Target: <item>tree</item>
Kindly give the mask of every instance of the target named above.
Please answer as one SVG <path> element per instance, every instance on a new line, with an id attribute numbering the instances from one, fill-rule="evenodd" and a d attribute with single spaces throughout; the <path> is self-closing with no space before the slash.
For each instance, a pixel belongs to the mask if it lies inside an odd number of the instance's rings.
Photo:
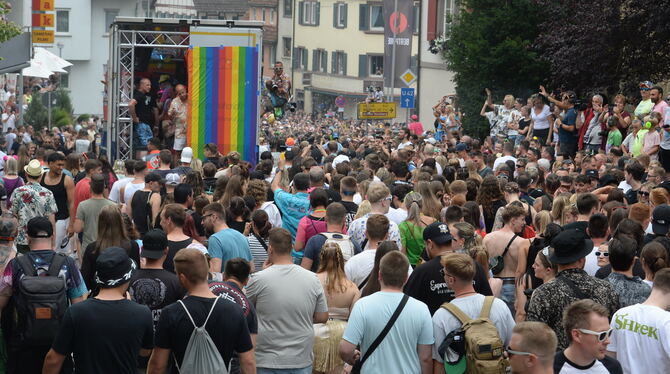
<path id="1" fill-rule="evenodd" d="M 35 92 L 32 97 L 25 114 L 25 124 L 32 125 L 35 129 L 39 129 L 44 126 L 48 125 L 48 112 L 47 108 L 43 105 L 42 100 L 41 94 L 39 92 Z"/>
<path id="2" fill-rule="evenodd" d="M 541 57 L 550 64 L 549 83 L 552 87 L 570 89 L 582 95 L 588 92 L 615 92 L 620 74 L 619 57 L 622 40 L 625 36 L 621 34 L 621 19 L 620 14 L 621 0 L 593 0 L 589 1 L 569 0 L 562 1 L 544 0 L 537 0 L 542 20 L 539 26 L 541 31 L 536 40 L 536 47 L 542 51 Z"/>
<path id="3" fill-rule="evenodd" d="M 541 61 L 533 44 L 538 35 L 539 11 L 534 0 L 466 0 L 461 3 L 463 9 L 454 19 L 443 54 L 449 69 L 455 72 L 455 78 L 460 106 L 466 115 L 463 120 L 465 132 L 483 137 L 489 135 L 489 124 L 478 115 L 485 98 L 483 91 L 485 87 L 491 88 L 498 97 L 505 94 L 526 95 L 536 91 L 544 76 L 548 73 L 547 64 Z"/>
<path id="4" fill-rule="evenodd" d="M 7 2 L 0 1 L 0 43 L 3 43 L 8 40 L 20 34 L 22 30 L 18 26 L 11 22 L 6 20 L 6 16 L 11 10 L 11 4 Z"/>

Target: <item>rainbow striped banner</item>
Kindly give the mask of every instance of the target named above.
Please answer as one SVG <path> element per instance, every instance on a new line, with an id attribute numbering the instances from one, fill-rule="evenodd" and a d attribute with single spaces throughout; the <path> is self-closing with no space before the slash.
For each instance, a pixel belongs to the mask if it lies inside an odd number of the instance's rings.
<path id="1" fill-rule="evenodd" d="M 187 145 L 192 148 L 195 157 L 202 158 L 204 153 L 204 145 L 208 143 L 217 143 L 220 152 L 224 155 L 232 151 L 240 152 L 241 159 L 256 164 L 257 154 L 258 93 L 259 76 L 258 67 L 258 49 L 254 47 L 190 47 L 187 56 L 189 101 L 187 136 Z"/>

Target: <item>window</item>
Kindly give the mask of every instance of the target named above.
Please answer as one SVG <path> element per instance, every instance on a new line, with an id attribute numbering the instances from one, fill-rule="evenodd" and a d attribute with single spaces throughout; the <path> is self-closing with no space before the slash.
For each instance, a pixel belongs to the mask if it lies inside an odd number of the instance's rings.
<path id="1" fill-rule="evenodd" d="M 370 19 L 369 25 L 370 25 L 369 29 L 373 31 L 384 31 L 384 26 L 383 5 L 370 5 L 369 9 Z"/>
<path id="2" fill-rule="evenodd" d="M 56 32 L 59 33 L 69 33 L 69 16 L 70 10 L 66 10 L 60 9 L 62 10 L 56 10 Z"/>
<path id="3" fill-rule="evenodd" d="M 264 7 L 262 10 L 262 19 L 265 23 L 266 19 L 266 10 Z"/>
<path id="4" fill-rule="evenodd" d="M 274 24 L 275 22 L 275 11 L 276 10 L 272 9 L 270 14 L 270 18 L 269 22 L 270 24 Z"/>
<path id="5" fill-rule="evenodd" d="M 368 70 L 369 76 L 383 76 L 383 71 L 384 55 L 368 55 Z"/>
<path id="6" fill-rule="evenodd" d="M 452 23 L 452 19 L 454 15 L 458 12 L 458 7 L 457 0 L 438 0 L 437 9 L 437 19 L 436 32 L 438 36 L 444 36 L 448 33 Z"/>
<path id="7" fill-rule="evenodd" d="M 333 26 L 336 28 L 346 28 L 347 24 L 347 3 L 334 3 L 334 13 Z"/>
<path id="8" fill-rule="evenodd" d="M 322 49 L 317 49 L 313 51 L 312 71 L 317 72 L 327 72 L 327 56 L 328 56 L 326 51 Z"/>
<path id="9" fill-rule="evenodd" d="M 115 16 L 116 18 L 119 14 L 119 9 L 106 9 L 104 10 L 105 14 L 105 23 L 104 25 L 105 29 L 103 31 L 105 34 L 110 32 L 109 31 L 110 25 L 114 22 Z"/>
<path id="10" fill-rule="evenodd" d="M 270 44 L 269 47 L 269 57 L 270 61 L 277 61 L 277 55 L 276 57 L 277 48 L 276 44 Z"/>
<path id="11" fill-rule="evenodd" d="M 292 38 L 288 37 L 283 37 L 283 56 L 286 57 L 291 57 L 292 42 Z"/>
<path id="12" fill-rule="evenodd" d="M 331 73 L 336 74 L 342 75 L 346 75 L 347 54 L 342 51 L 336 51 L 332 53 L 332 66 Z"/>
<path id="13" fill-rule="evenodd" d="M 293 0 L 283 0 L 284 10 L 284 17 L 286 17 L 291 18 L 292 16 Z"/>
<path id="14" fill-rule="evenodd" d="M 257 9 L 253 8 L 251 10 L 251 20 L 256 20 L 256 10 Z"/>
<path id="15" fill-rule="evenodd" d="M 294 49 L 293 62 L 292 67 L 295 69 L 303 70 L 307 70 L 308 60 L 308 50 L 303 47 L 299 47 Z"/>
<path id="16" fill-rule="evenodd" d="M 317 26 L 319 25 L 319 21 L 320 3 L 313 1 L 302 1 L 302 6 L 300 10 L 301 15 L 300 16 L 300 20 L 302 25 L 306 25 Z"/>

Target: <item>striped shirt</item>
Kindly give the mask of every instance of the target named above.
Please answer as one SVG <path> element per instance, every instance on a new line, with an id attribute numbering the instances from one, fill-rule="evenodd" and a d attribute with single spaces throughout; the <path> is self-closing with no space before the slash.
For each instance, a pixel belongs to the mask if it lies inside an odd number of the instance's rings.
<path id="1" fill-rule="evenodd" d="M 263 239 L 265 243 L 266 247 L 264 247 L 254 235 L 253 233 L 247 237 L 249 244 L 250 251 L 253 258 L 253 262 L 255 267 L 255 271 L 259 271 L 263 269 L 264 262 L 268 259 L 267 246 L 269 243 L 269 239 Z"/>

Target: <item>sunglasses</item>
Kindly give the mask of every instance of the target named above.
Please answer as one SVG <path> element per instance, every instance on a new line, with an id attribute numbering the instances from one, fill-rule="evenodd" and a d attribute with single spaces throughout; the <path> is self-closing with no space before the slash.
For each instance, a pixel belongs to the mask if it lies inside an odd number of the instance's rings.
<path id="1" fill-rule="evenodd" d="M 638 194 L 641 196 L 648 196 L 646 197 L 650 196 L 650 192 L 640 191 L 638 191 Z"/>
<path id="2" fill-rule="evenodd" d="M 581 328 L 577 330 L 585 334 L 597 336 L 598 342 L 602 342 L 611 336 L 613 329 L 611 328 L 605 331 L 597 332 L 591 330 L 585 329 L 581 329 Z"/>
<path id="3" fill-rule="evenodd" d="M 536 355 L 537 357 L 537 354 L 529 352 L 517 351 L 510 348 L 512 347 L 508 346 L 505 349 L 505 351 L 509 357 L 510 356 L 514 355 L 521 356 L 529 356 Z"/>
<path id="4" fill-rule="evenodd" d="M 607 252 L 603 252 L 597 251 L 594 253 L 596 257 L 601 257 L 601 256 L 605 257 L 609 257 L 609 253 Z"/>

